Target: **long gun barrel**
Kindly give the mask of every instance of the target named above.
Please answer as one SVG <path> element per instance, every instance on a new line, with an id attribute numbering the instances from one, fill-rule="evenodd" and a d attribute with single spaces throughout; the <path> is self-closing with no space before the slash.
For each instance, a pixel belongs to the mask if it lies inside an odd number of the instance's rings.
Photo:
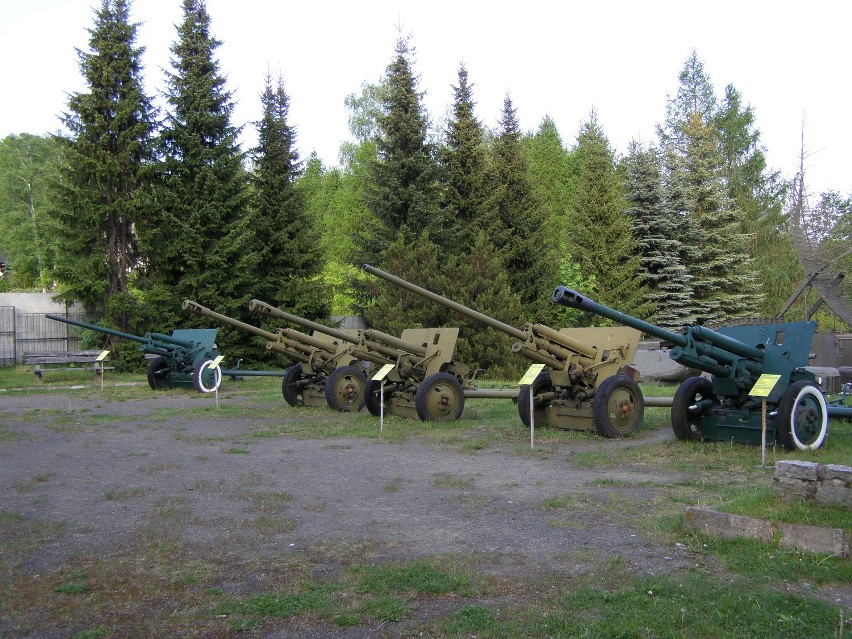
<path id="1" fill-rule="evenodd" d="M 162 342 L 185 348 L 192 348 L 196 346 L 194 342 L 159 333 L 150 333 L 145 336 L 139 336 L 75 320 L 52 314 L 48 314 L 45 316 L 49 319 L 62 322 L 83 328 L 134 341 L 143 344 L 151 344 L 155 342 Z"/>
<path id="2" fill-rule="evenodd" d="M 192 300 L 185 300 L 182 304 L 183 309 L 197 314 L 209 317 L 218 321 L 271 341 L 276 341 L 278 338 L 276 334 L 219 313 L 207 308 Z"/>
<path id="3" fill-rule="evenodd" d="M 553 292 L 552 301 L 565 306 L 593 313 L 675 344 L 670 354 L 672 360 L 713 374 L 720 377 L 728 377 L 732 370 L 731 365 L 738 364 L 755 377 L 761 374 L 765 351 L 749 345 L 701 326 L 691 326 L 685 327 L 683 334 L 678 334 L 602 305 L 573 290 L 560 286 Z"/>
<path id="4" fill-rule="evenodd" d="M 354 344 L 358 344 L 358 339 L 344 332 L 283 311 L 271 305 L 256 299 L 252 299 L 249 305 L 249 310 L 260 315 L 265 315 L 274 317 L 288 321 L 308 329 L 321 332 L 343 341 Z"/>
<path id="5" fill-rule="evenodd" d="M 368 264 L 363 264 L 362 269 L 369 273 L 396 285 L 401 288 L 408 290 L 468 317 L 522 341 L 527 340 L 527 334 L 523 331 L 458 303 L 385 272 Z"/>

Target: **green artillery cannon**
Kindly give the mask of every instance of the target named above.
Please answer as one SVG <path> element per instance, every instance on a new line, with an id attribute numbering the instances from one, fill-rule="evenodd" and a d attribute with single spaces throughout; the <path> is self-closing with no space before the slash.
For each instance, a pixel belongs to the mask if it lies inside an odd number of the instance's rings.
<path id="1" fill-rule="evenodd" d="M 669 354 L 672 360 L 711 375 L 687 378 L 679 387 L 672 402 L 672 427 L 677 438 L 683 440 L 709 440 L 759 444 L 762 440 L 762 399 L 749 394 L 760 376 L 764 374 L 778 375 L 779 379 L 766 398 L 767 414 L 767 444 L 778 443 L 789 449 L 818 449 L 822 444 L 827 433 L 828 413 L 825 399 L 814 382 L 814 375 L 806 369 L 816 326 L 814 322 L 795 322 L 721 327 L 718 332 L 698 325 L 684 327 L 682 334 L 672 332 L 599 304 L 575 291 L 559 286 L 551 298 L 556 303 L 597 314 L 674 344 Z"/>
<path id="2" fill-rule="evenodd" d="M 113 336 L 138 342 L 143 353 L 156 356 L 147 364 L 147 377 L 150 387 L 155 390 L 176 387 L 194 387 L 198 392 L 207 393 L 215 391 L 220 384 L 222 372 L 218 366 L 213 368 L 210 363 L 219 356 L 215 342 L 217 333 L 217 329 L 175 329 L 171 336 L 155 332 L 139 336 L 55 315 L 47 314 L 47 318 Z"/>
<path id="3" fill-rule="evenodd" d="M 380 365 L 393 364 L 394 368 L 388 373 L 384 387 L 384 400 L 391 414 L 424 420 L 458 419 L 463 411 L 465 395 L 462 387 L 469 384 L 470 368 L 452 359 L 459 329 L 429 328 L 404 330 L 400 338 L 372 329 L 361 330 L 351 333 L 329 328 L 289 314 L 258 300 L 251 300 L 250 310 L 290 321 L 315 331 L 321 331 L 349 344 L 345 351 L 354 359 Z M 346 384 L 333 388 L 329 393 L 348 392 L 348 387 L 364 382 L 363 393 L 366 406 L 372 414 L 379 415 L 382 384 L 368 379 L 353 366 L 347 373 Z M 301 378 L 295 375 L 289 384 L 310 384 L 309 373 L 303 369 Z"/>
<path id="4" fill-rule="evenodd" d="M 635 432 L 641 425 L 644 413 L 643 397 L 636 381 L 639 372 L 630 367 L 640 338 L 640 332 L 629 328 L 564 328 L 558 331 L 542 324 L 526 324 L 523 329 L 516 328 L 366 264 L 363 270 L 404 289 L 417 294 L 508 335 L 516 340 L 511 347 L 512 352 L 538 363 L 546 364 L 548 370 L 542 371 L 532 383 L 533 421 L 537 424 L 546 424 L 563 429 L 594 430 L 605 437 L 621 437 Z M 525 425 L 530 426 L 530 387 L 524 384 L 517 393 L 519 417 Z"/>
<path id="5" fill-rule="evenodd" d="M 340 411 L 360 410 L 364 405 L 366 379 L 360 362 L 349 351 L 350 342 L 328 333 L 339 331 L 284 312 L 254 299 L 250 307 L 262 305 L 270 309 L 263 314 L 272 315 L 300 324 L 308 324 L 316 328 L 313 335 L 308 335 L 292 329 L 280 329 L 274 333 L 213 311 L 191 300 L 185 300 L 182 306 L 184 310 L 205 316 L 268 340 L 265 347 L 301 362 L 288 368 L 282 375 L 282 393 L 286 402 L 292 406 L 327 406 Z M 344 336 L 356 331 L 340 331 Z"/>

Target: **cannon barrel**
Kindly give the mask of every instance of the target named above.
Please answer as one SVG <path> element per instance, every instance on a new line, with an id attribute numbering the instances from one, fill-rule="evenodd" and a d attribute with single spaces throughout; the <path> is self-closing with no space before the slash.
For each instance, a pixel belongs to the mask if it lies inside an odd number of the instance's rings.
<path id="1" fill-rule="evenodd" d="M 150 333 L 143 337 L 96 325 L 67 318 L 52 314 L 48 314 L 45 316 L 49 319 L 77 326 L 83 328 L 134 341 L 144 344 L 150 344 L 154 341 L 164 342 L 170 344 L 187 348 L 192 348 L 196 345 L 194 342 L 177 338 L 159 333 Z"/>
<path id="2" fill-rule="evenodd" d="M 306 319 L 283 311 L 271 305 L 256 299 L 252 299 L 249 305 L 249 310 L 258 314 L 271 316 L 288 321 L 306 328 L 326 334 L 343 341 L 350 343 L 357 344 L 358 339 L 344 332 Z"/>
<path id="3" fill-rule="evenodd" d="M 388 345 L 396 349 L 403 351 L 422 357 L 426 355 L 427 351 L 426 347 L 401 339 L 374 329 L 367 329 L 364 336 L 379 343 Z M 386 354 L 392 354 L 392 351 Z"/>
<path id="4" fill-rule="evenodd" d="M 670 342 L 676 346 L 670 353 L 671 359 L 720 376 L 727 376 L 730 371 L 724 367 L 737 362 L 738 356 L 749 359 L 752 363 L 743 365 L 753 374 L 760 374 L 760 364 L 764 358 L 764 351 L 701 326 L 686 326 L 683 334 L 678 334 L 602 305 L 573 290 L 560 286 L 555 289 L 551 300 L 562 305 L 596 314 Z M 694 357 L 692 351 L 700 357 Z"/>
<path id="5" fill-rule="evenodd" d="M 362 269 L 367 272 L 404 289 L 412 292 L 453 310 L 463 315 L 522 341 L 527 340 L 527 335 L 524 331 L 483 314 L 451 300 L 394 276 L 368 264 L 363 264 Z"/>
<path id="6" fill-rule="evenodd" d="M 686 346 L 688 342 L 686 337 L 602 305 L 579 293 L 563 286 L 558 286 L 553 293 L 551 301 L 565 306 L 597 314 L 623 325 L 631 327 L 679 346 Z"/>
<path id="7" fill-rule="evenodd" d="M 252 325 L 243 322 L 219 313 L 205 307 L 194 301 L 186 299 L 182 304 L 183 309 L 197 314 L 209 317 L 223 323 L 245 331 L 271 341 L 277 340 L 277 335 L 273 333 Z"/>

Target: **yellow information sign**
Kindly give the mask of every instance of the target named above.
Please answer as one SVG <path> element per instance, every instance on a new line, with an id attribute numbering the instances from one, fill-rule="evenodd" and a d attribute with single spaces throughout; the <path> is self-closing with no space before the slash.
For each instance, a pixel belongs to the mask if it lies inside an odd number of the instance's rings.
<path id="1" fill-rule="evenodd" d="M 109 350 L 105 350 L 100 353 L 96 359 L 97 362 L 101 362 L 104 361 L 110 352 Z"/>
<path id="2" fill-rule="evenodd" d="M 532 383 L 545 366 L 545 364 L 538 363 L 536 364 L 532 364 L 518 383 L 520 385 L 528 385 Z"/>
<path id="3" fill-rule="evenodd" d="M 210 368 L 214 370 L 220 365 L 224 358 L 224 356 L 220 355 L 221 356 L 217 356 L 214 360 L 212 360 L 210 364 Z"/>
<path id="4" fill-rule="evenodd" d="M 781 377 L 781 375 L 769 374 L 762 374 L 749 393 L 750 396 L 757 397 L 766 397 L 769 395 L 776 384 Z"/>
<path id="5" fill-rule="evenodd" d="M 387 364 L 380 368 L 371 379 L 373 381 L 382 381 L 387 375 L 395 366 L 395 364 Z"/>

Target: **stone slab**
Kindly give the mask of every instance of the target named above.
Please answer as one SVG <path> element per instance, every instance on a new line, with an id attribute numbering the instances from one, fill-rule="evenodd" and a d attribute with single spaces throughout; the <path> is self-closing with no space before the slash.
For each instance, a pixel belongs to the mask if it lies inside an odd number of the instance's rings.
<path id="1" fill-rule="evenodd" d="M 824 471 L 824 467 L 818 463 L 795 460 L 788 460 L 784 461 L 778 461 L 775 465 L 774 478 L 786 478 L 810 481 L 816 482 L 820 480 Z"/>

